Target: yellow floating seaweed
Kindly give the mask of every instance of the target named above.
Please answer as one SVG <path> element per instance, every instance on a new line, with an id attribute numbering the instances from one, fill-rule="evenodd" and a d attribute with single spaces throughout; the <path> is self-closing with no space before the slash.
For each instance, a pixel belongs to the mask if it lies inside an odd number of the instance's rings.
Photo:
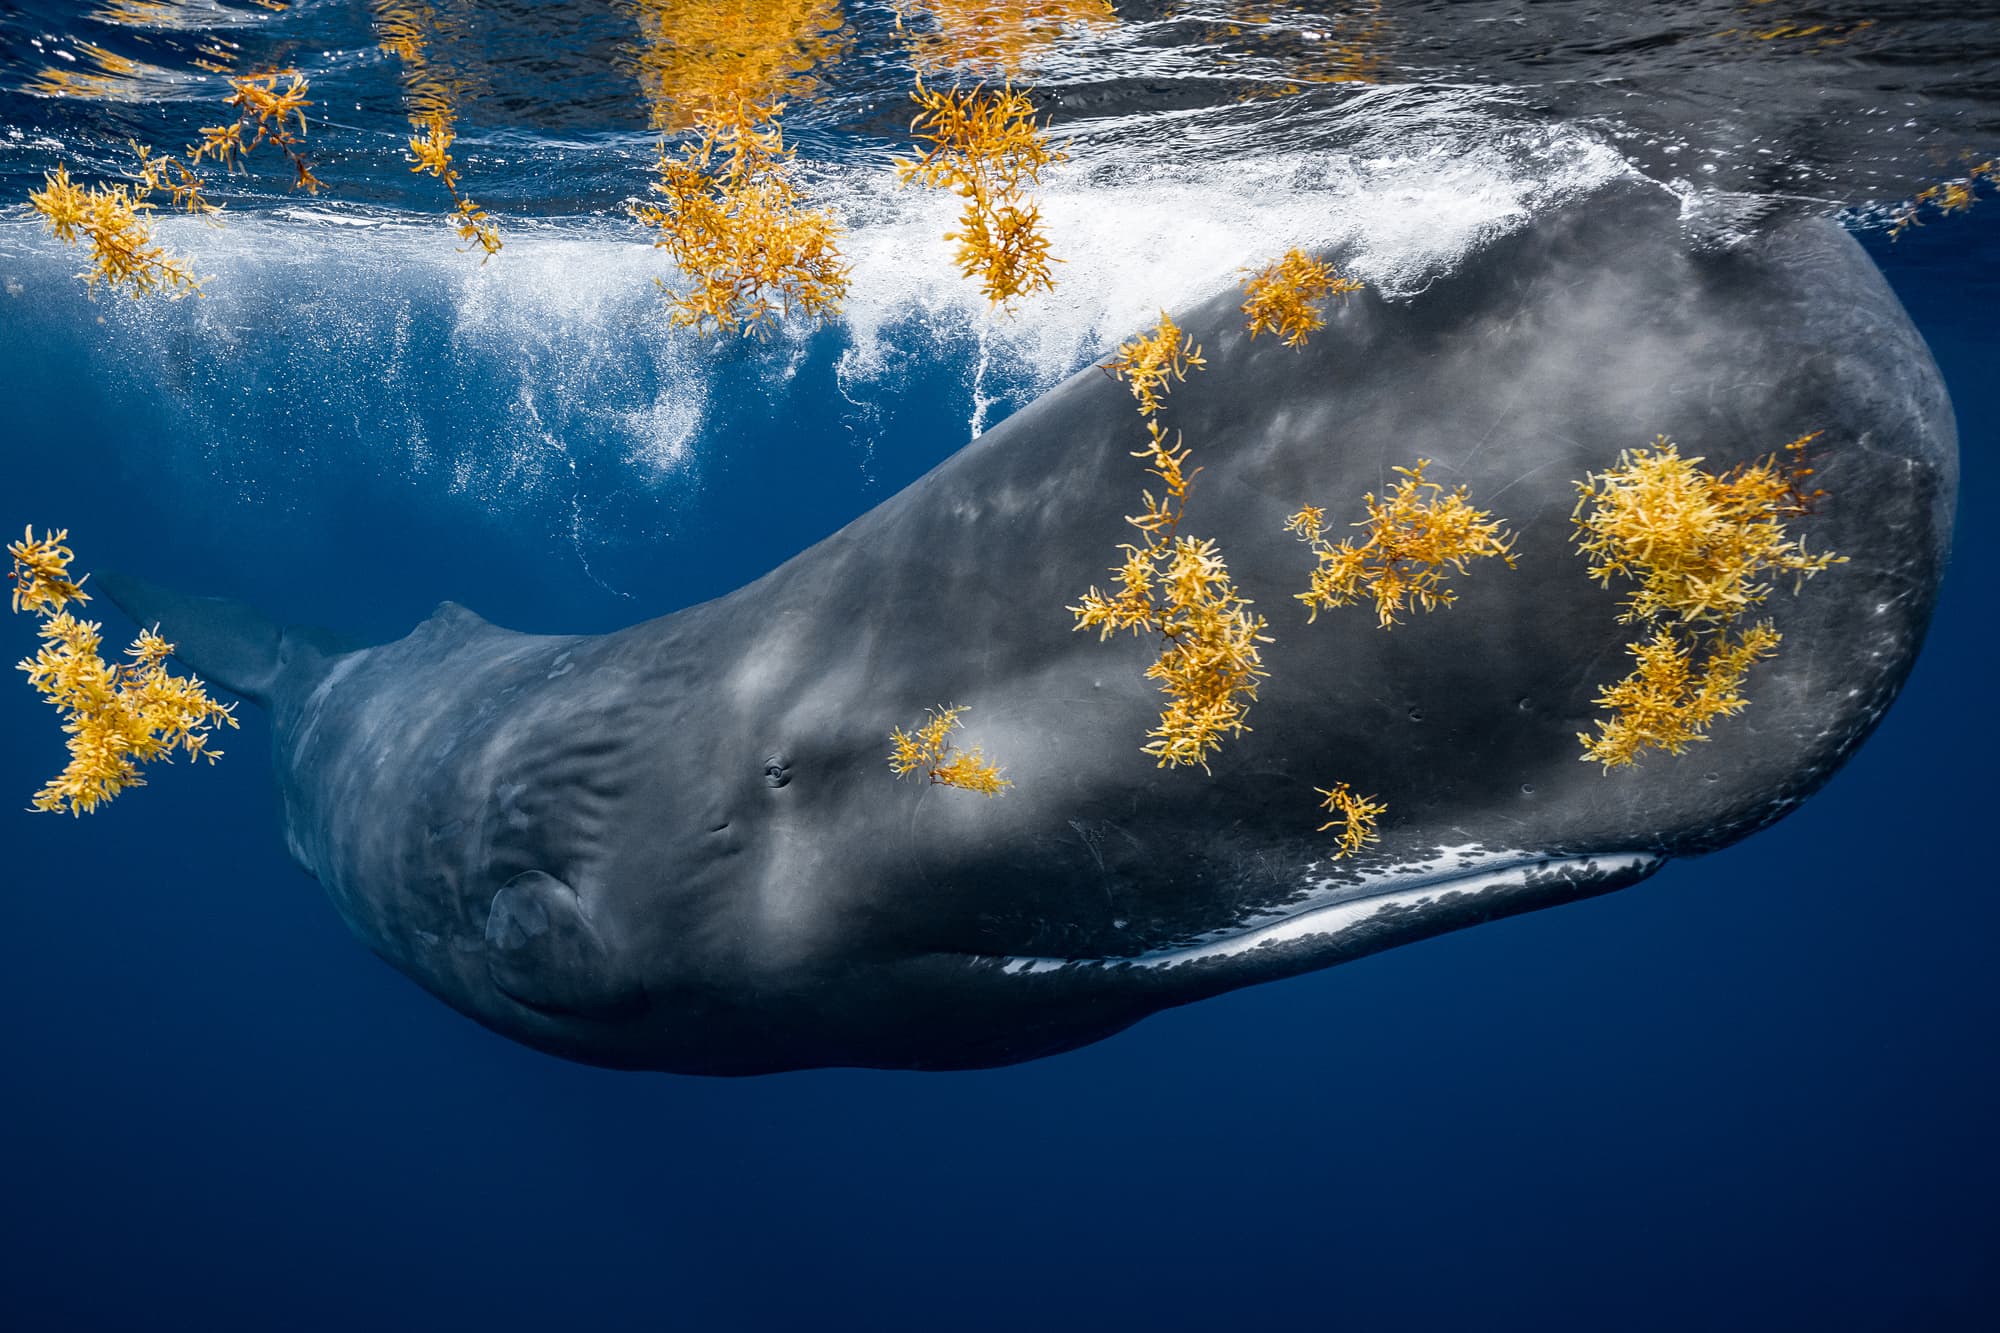
<path id="1" fill-rule="evenodd" d="M 1247 318 L 1247 328 L 1253 340 L 1262 332 L 1276 333 L 1287 346 L 1304 347 L 1310 335 L 1325 326 L 1325 318 L 1318 305 L 1330 297 L 1363 290 L 1363 282 L 1338 276 L 1330 263 L 1314 260 L 1295 247 L 1275 262 L 1251 274 L 1242 284 L 1246 298 L 1240 310 Z"/>
<path id="2" fill-rule="evenodd" d="M 1039 206 L 1026 198 L 1026 186 L 1039 183 L 1041 168 L 1067 157 L 1049 144 L 1045 128 L 1035 122 L 1032 102 L 1012 85 L 1026 67 L 1069 32 L 1109 25 L 1117 21 L 1109 0 L 897 0 L 896 24 L 919 75 L 913 98 L 920 108 L 911 128 L 921 147 L 918 158 L 897 162 L 900 179 L 956 191 L 965 201 L 957 230 L 948 233 L 962 277 L 977 277 L 990 304 L 1006 309 L 1016 297 L 1054 289 L 1053 264 Z M 968 76 L 979 85 L 953 93 L 926 86 L 925 80 L 942 70 Z M 999 89 L 983 86 L 987 79 L 998 80 Z"/>
<path id="3" fill-rule="evenodd" d="M 1771 575 L 1792 574 L 1795 592 L 1803 581 L 1847 559 L 1829 552 L 1813 553 L 1787 530 L 1787 519 L 1808 514 L 1824 492 L 1804 489 L 1815 471 L 1804 463 L 1805 451 L 1822 433 L 1815 431 L 1785 445 L 1786 465 L 1777 453 L 1718 475 L 1700 468 L 1701 457 L 1682 458 L 1672 441 L 1658 436 L 1653 447 L 1621 453 L 1616 467 L 1577 483 L 1576 544 L 1590 562 L 1590 576 L 1607 586 L 1620 577 L 1639 584 L 1619 618 L 1621 623 L 1655 625 L 1652 633 L 1628 646 L 1636 667 L 1627 677 L 1603 689 L 1595 702 L 1612 714 L 1597 721 L 1598 734 L 1577 733 L 1584 759 L 1610 768 L 1630 765 L 1649 748 L 1680 755 L 1689 744 L 1707 739 L 1708 726 L 1749 706 L 1741 688 L 1751 667 L 1774 654 L 1781 638 L 1768 620 L 1735 630 L 1742 617 L 1768 599 Z"/>
<path id="4" fill-rule="evenodd" d="M 174 209 L 209 217 L 221 211 L 205 199 L 206 185 L 196 168 L 211 158 L 229 170 L 239 168 L 247 155 L 266 143 L 282 151 L 294 168 L 295 186 L 314 193 L 321 186 L 300 148 L 306 133 L 307 81 L 290 69 L 228 79 L 233 92 L 223 101 L 238 111 L 234 123 L 202 128 L 200 142 L 187 149 L 184 157 L 159 154 L 134 142 L 137 165 L 130 182 L 83 185 L 72 180 L 64 163 L 45 175 L 44 188 L 28 193 L 29 204 L 63 243 L 88 245 L 91 266 L 78 275 L 94 290 L 98 281 L 136 297 L 159 293 L 174 299 L 201 291 L 190 260 L 173 254 L 155 239 L 151 218 L 154 194 L 165 194 Z"/>
<path id="5" fill-rule="evenodd" d="M 460 188 L 461 177 L 449 148 L 455 140 L 459 102 L 468 94 L 471 81 L 455 69 L 440 66 L 431 57 L 430 49 L 438 18 L 429 5 L 413 5 L 394 0 L 377 0 L 375 7 L 378 49 L 395 56 L 400 63 L 413 134 L 407 142 L 406 157 L 413 173 L 430 174 L 444 185 L 454 205 L 449 217 L 466 250 L 481 249 L 483 263 L 503 248 L 496 222 Z"/>
<path id="6" fill-rule="evenodd" d="M 1111 570 L 1117 581 L 1108 595 L 1094 585 L 1071 610 L 1077 629 L 1097 629 L 1101 641 L 1118 632 L 1157 633 L 1165 640 L 1159 656 L 1146 672 L 1169 698 L 1143 750 L 1162 767 L 1206 763 L 1226 738 L 1247 732 L 1247 711 L 1265 677 L 1259 644 L 1270 642 L 1264 621 L 1239 592 L 1214 541 L 1177 535 L 1194 475 L 1185 468 L 1191 452 L 1155 418 L 1165 394 L 1192 369 L 1204 365 L 1199 349 L 1164 313 L 1156 331 L 1125 345 L 1104 369 L 1129 383 L 1146 419 L 1148 446 L 1134 453 L 1162 483 L 1162 495 L 1144 491 L 1142 512 L 1125 520 L 1144 535 L 1144 544 L 1123 544 L 1124 559 Z"/>
<path id="7" fill-rule="evenodd" d="M 75 557 L 66 544 L 67 530 L 46 531 L 41 539 L 36 539 L 30 526 L 20 542 L 10 544 L 7 549 L 14 563 L 7 576 L 12 588 L 12 611 L 47 616 L 62 612 L 69 602 L 85 603 L 90 599 L 81 586 L 88 578 L 73 580 L 69 577 L 69 566 Z"/>
<path id="8" fill-rule="evenodd" d="M 1222 68 L 1248 67 L 1262 76 L 1263 86 L 1241 98 L 1297 95 L 1314 86 L 1337 84 L 1378 84 L 1388 72 L 1386 48 L 1391 26 L 1382 0 L 1346 0 L 1336 5 L 1313 6 L 1309 15 L 1261 0 L 1233 0 L 1219 9 L 1219 21 L 1203 34 Z"/>
<path id="9" fill-rule="evenodd" d="M 1188 371 L 1206 367 L 1201 348 L 1189 335 L 1185 335 L 1166 312 L 1162 310 L 1159 324 L 1153 332 L 1120 345 L 1114 358 L 1100 367 L 1112 377 L 1128 384 L 1143 416 L 1151 417 L 1161 409 L 1165 395 L 1175 382 L 1185 382 Z"/>
<path id="10" fill-rule="evenodd" d="M 704 331 L 765 334 L 782 314 L 825 320 L 836 315 L 847 290 L 849 268 L 837 245 L 842 230 L 830 209 L 809 207 L 793 179 L 793 152 L 784 146 L 781 118 L 788 100 L 817 90 L 816 68 L 843 58 L 853 39 L 837 0 L 780 0 L 764 5 L 716 6 L 677 0 L 638 0 L 638 78 L 656 129 L 689 135 L 676 156 L 662 139 L 651 190 L 665 202 L 634 205 L 633 216 L 660 233 L 657 240 L 688 281 L 668 298 L 671 323 Z"/>
<path id="11" fill-rule="evenodd" d="M 77 275 L 93 290 L 100 281 L 113 291 L 124 289 L 135 298 L 157 293 L 175 299 L 200 292 L 201 283 L 187 258 L 175 255 L 156 240 L 150 215 L 155 206 L 147 197 L 151 190 L 143 179 L 136 187 L 124 183 L 80 185 L 72 180 L 64 163 L 45 175 L 44 189 L 29 192 L 28 201 L 56 237 L 66 244 L 86 244 L 91 265 Z"/>
<path id="12" fill-rule="evenodd" d="M 1595 702 L 1613 714 L 1597 720 L 1598 735 L 1578 733 L 1586 761 L 1599 762 L 1607 769 L 1631 764 L 1648 748 L 1679 755 L 1692 743 L 1707 740 L 1707 730 L 1712 721 L 1737 714 L 1749 705 L 1740 690 L 1751 666 L 1774 655 L 1781 638 L 1768 621 L 1753 624 L 1734 637 L 1726 630 L 1684 641 L 1666 627 L 1627 647 L 1637 666 L 1631 674 L 1601 691 Z"/>
<path id="13" fill-rule="evenodd" d="M 451 122 L 442 112 L 433 112 L 417 124 L 418 134 L 409 139 L 407 156 L 413 163 L 412 172 L 430 174 L 443 183 L 454 203 L 451 215 L 458 235 L 470 248 L 475 244 L 484 251 L 482 262 L 502 249 L 497 226 L 486 211 L 459 191 L 459 176 L 449 151 L 456 135 Z"/>
<path id="14" fill-rule="evenodd" d="M 308 131 L 304 110 L 314 104 L 305 97 L 310 83 L 294 69 L 281 69 L 227 79 L 233 92 L 223 102 L 238 111 L 235 122 L 200 129 L 201 141 L 187 151 L 190 168 L 211 157 L 227 170 L 241 169 L 246 156 L 267 143 L 281 152 L 294 168 L 294 187 L 314 194 L 322 186 L 300 148 Z"/>
<path id="15" fill-rule="evenodd" d="M 738 114 L 699 121 L 696 138 L 675 157 L 662 143 L 653 188 L 666 202 L 635 206 L 635 216 L 661 233 L 654 245 L 664 248 L 690 282 L 688 289 L 669 296 L 670 318 L 674 325 L 725 332 L 764 333 L 781 314 L 824 320 L 837 314 L 848 285 L 848 268 L 836 245 L 841 230 L 830 211 L 807 208 L 790 175 L 791 152 L 785 148 L 776 117 L 740 108 Z"/>
<path id="16" fill-rule="evenodd" d="M 1053 289 L 1052 263 L 1038 205 L 1023 200 L 1026 186 L 1039 183 L 1042 169 L 1067 157 L 1051 145 L 1028 97 L 1009 86 L 953 91 L 926 87 L 920 80 L 912 95 L 920 110 L 910 125 L 921 150 L 916 158 L 895 161 L 899 181 L 952 190 L 964 200 L 958 230 L 945 235 L 956 243 L 955 259 L 962 277 L 979 277 L 982 292 L 993 305 L 1006 306 L 1019 296 Z"/>
<path id="17" fill-rule="evenodd" d="M 1419 459 L 1413 468 L 1394 468 L 1403 478 L 1380 500 L 1371 492 L 1363 498 L 1368 517 L 1354 526 L 1366 529 L 1366 538 L 1358 547 L 1351 537 L 1334 544 L 1327 541 L 1324 510 L 1306 505 L 1288 519 L 1285 528 L 1311 547 L 1317 560 L 1307 591 L 1294 596 L 1309 608 L 1309 624 L 1320 611 L 1372 599 L 1381 629 L 1399 624 L 1398 613 L 1414 606 L 1428 612 L 1453 604 L 1458 594 L 1444 584 L 1451 572 L 1466 573 L 1469 561 L 1496 557 L 1512 568 L 1512 537 L 1500 522 L 1473 506 L 1463 485 L 1450 492 L 1424 476 L 1431 460 Z"/>
<path id="18" fill-rule="evenodd" d="M 1891 241 L 1899 240 L 1904 232 L 1914 226 L 1922 226 L 1921 214 L 1929 206 L 1942 215 L 1968 212 L 1978 200 L 1978 188 L 1982 183 L 1990 185 L 2000 184 L 2000 159 L 1989 159 L 1973 166 L 1961 177 L 1936 183 L 1918 192 L 1891 222 L 1888 231 Z"/>
<path id="19" fill-rule="evenodd" d="M 80 579 L 71 580 L 67 531 L 47 532 L 38 540 L 30 527 L 21 542 L 9 544 L 14 610 L 28 610 L 40 617 L 38 653 L 18 664 L 33 688 L 63 713 L 69 760 L 63 771 L 33 795 L 31 808 L 45 812 L 88 813 L 129 787 L 144 785 L 140 765 L 171 759 L 175 750 L 212 762 L 222 753 L 208 747 L 216 726 L 236 727 L 232 705 L 215 703 L 198 678 L 172 675 L 165 664 L 174 647 L 152 630 L 142 630 L 127 652 L 130 663 L 106 663 L 98 623 L 78 620 L 66 610 L 67 603 L 88 601 Z"/>
<path id="20" fill-rule="evenodd" d="M 1000 768 L 986 760 L 980 747 L 962 753 L 950 739 L 950 734 L 960 726 L 959 718 L 970 709 L 961 705 L 927 709 L 928 720 L 909 733 L 898 727 L 892 729 L 889 767 L 898 778 L 921 772 L 931 784 L 969 790 L 991 797 L 1014 784 L 1001 776 Z"/>
<path id="21" fill-rule="evenodd" d="M 896 22 L 919 70 L 946 68 L 1011 79 L 1071 31 L 1108 26 L 1118 19 L 1109 0 L 896 0 Z"/>
<path id="22" fill-rule="evenodd" d="M 1578 483 L 1579 499 L 1573 518 L 1577 548 L 1589 558 L 1591 576 L 1608 587 L 1615 578 L 1635 579 L 1640 586 L 1627 602 L 1620 622 L 1635 623 L 1670 617 L 1684 624 L 1719 625 L 1730 623 L 1768 598 L 1768 575 L 1790 573 L 1800 581 L 1844 560 L 1830 553 L 1813 554 L 1786 527 L 1787 518 L 1807 513 L 1811 499 L 1801 488 L 1812 471 L 1796 461 L 1820 433 L 1815 431 L 1784 447 L 1795 463 L 1781 468 L 1777 454 L 1719 475 L 1701 469 L 1702 457 L 1682 458 L 1674 442 L 1660 435 L 1652 447 L 1621 453 L 1616 467 Z"/>
<path id="23" fill-rule="evenodd" d="M 145 103 L 173 97 L 178 91 L 183 77 L 173 69 L 119 54 L 97 45 L 81 41 L 70 43 L 67 52 L 74 58 L 66 64 L 46 66 L 20 88 L 27 94 L 46 97 L 69 97 L 113 103 Z"/>
<path id="24" fill-rule="evenodd" d="M 1823 17 L 1804 20 L 1780 17 L 1768 8 L 1775 0 L 1741 0 L 1736 7 L 1741 25 L 1719 31 L 1713 36 L 1747 42 L 1793 45 L 1798 49 L 1816 52 L 1830 50 L 1846 45 L 1858 35 L 1876 26 L 1878 20 L 1871 18 L 1840 22 L 1826 21 Z"/>
<path id="25" fill-rule="evenodd" d="M 1306 592 L 1294 596 L 1308 607 L 1310 624 L 1321 610 L 1373 600 L 1380 629 L 1388 630 L 1398 623 L 1398 613 L 1414 606 L 1428 612 L 1454 604 L 1457 594 L 1444 583 L 1451 573 L 1466 573 L 1470 561 L 1498 557 L 1511 568 L 1513 537 L 1490 515 L 1473 507 L 1463 486 L 1447 493 L 1442 485 L 1426 480 L 1430 460 L 1420 458 L 1413 467 L 1393 469 L 1403 478 L 1380 500 L 1371 492 L 1363 498 L 1368 517 L 1354 526 L 1366 529 L 1366 538 L 1358 546 L 1352 538 L 1328 542 L 1325 510 L 1306 504 L 1287 519 L 1286 528 L 1311 548 L 1317 560 Z M 1375 825 L 1388 807 L 1374 798 L 1357 795 L 1344 781 L 1332 789 L 1318 789 L 1325 809 L 1337 816 L 1319 829 L 1342 828 L 1335 859 L 1350 856 L 1378 838 Z"/>
<path id="26" fill-rule="evenodd" d="M 838 0 L 758 0 L 754 3 L 717 4 L 712 0 L 630 0 L 638 28 L 634 71 L 654 129 L 672 133 L 689 130 L 715 115 L 740 116 L 748 108 L 764 108 L 774 114 L 781 105 L 817 94 L 820 70 L 845 58 L 854 37 Z"/>
<path id="27" fill-rule="evenodd" d="M 1354 792 L 1347 783 L 1341 782 L 1331 789 L 1315 789 L 1324 799 L 1320 806 L 1335 816 L 1315 831 L 1323 832 L 1339 826 L 1338 851 L 1333 855 L 1336 860 L 1351 856 L 1368 844 L 1380 841 L 1377 827 L 1380 816 L 1386 812 L 1387 806 L 1372 797 L 1364 797 Z"/>

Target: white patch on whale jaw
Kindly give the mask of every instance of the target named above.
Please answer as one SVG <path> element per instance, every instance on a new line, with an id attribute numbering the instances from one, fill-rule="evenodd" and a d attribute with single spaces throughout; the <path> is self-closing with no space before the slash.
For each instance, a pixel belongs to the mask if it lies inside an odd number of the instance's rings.
<path id="1" fill-rule="evenodd" d="M 1401 867 L 1357 886 L 1363 891 L 1254 923 L 1185 945 L 1128 956 L 1099 958 L 995 957 L 1008 975 L 1029 975 L 1069 969 L 1171 969 L 1185 964 L 1222 960 L 1313 937 L 1337 938 L 1380 917 L 1438 906 L 1455 897 L 1504 896 L 1552 876 L 1565 876 L 1580 884 L 1641 877 L 1658 868 L 1666 858 L 1644 851 L 1562 857 L 1535 857 L 1524 854 L 1484 859 L 1478 868 L 1441 874 L 1424 870 L 1454 859 L 1466 864 L 1470 848 L 1447 848 L 1422 865 Z"/>

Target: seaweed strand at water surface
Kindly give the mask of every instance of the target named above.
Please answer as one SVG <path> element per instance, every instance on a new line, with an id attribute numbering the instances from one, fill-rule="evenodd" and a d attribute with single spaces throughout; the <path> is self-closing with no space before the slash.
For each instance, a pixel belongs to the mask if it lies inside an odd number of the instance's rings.
<path id="1" fill-rule="evenodd" d="M 397 58 L 401 66 L 411 130 L 405 155 L 413 173 L 430 175 L 442 183 L 454 204 L 449 217 L 466 249 L 479 248 L 483 263 L 502 249 L 498 226 L 487 211 L 461 190 L 461 177 L 450 149 L 457 138 L 459 108 L 469 82 L 450 67 L 433 60 L 431 52 L 438 18 L 429 5 L 414 5 L 395 0 L 375 0 L 378 49 Z"/>
<path id="2" fill-rule="evenodd" d="M 155 194 L 164 193 L 173 209 L 210 218 L 221 210 L 206 199 L 207 185 L 196 168 L 211 159 L 227 171 L 244 170 L 244 159 L 266 144 L 282 152 L 294 170 L 293 188 L 317 194 L 321 184 L 304 155 L 308 82 L 294 70 L 284 69 L 227 79 L 232 91 L 223 103 L 237 111 L 234 121 L 201 128 L 199 141 L 177 157 L 131 142 L 138 163 L 129 182 L 81 185 L 71 179 L 65 163 L 46 173 L 43 189 L 29 192 L 28 203 L 61 242 L 88 246 L 90 266 L 78 275 L 93 292 L 98 283 L 136 298 L 157 294 L 173 299 L 202 293 L 191 260 L 175 254 L 155 239 L 152 222 Z"/>
<path id="3" fill-rule="evenodd" d="M 684 286 L 667 294 L 671 323 L 703 332 L 767 334 L 781 315 L 824 321 L 836 316 L 847 291 L 850 267 L 839 252 L 840 226 L 831 209 L 808 207 L 781 125 L 787 99 L 812 90 L 814 66 L 839 59 L 849 39 L 840 8 L 833 0 L 794 0 L 762 8 L 749 18 L 706 7 L 645 0 L 641 5 L 641 78 L 657 128 L 687 135 L 677 154 L 661 139 L 651 191 L 663 201 L 632 204 L 632 216 L 659 233 L 653 244 L 666 251 L 683 276 Z"/>
<path id="4" fill-rule="evenodd" d="M 1049 143 L 1028 96 L 1009 86 L 955 91 L 931 88 L 920 82 L 912 95 L 919 109 L 910 126 L 921 148 L 917 158 L 896 160 L 898 180 L 951 190 L 965 200 L 956 230 L 944 238 L 957 242 L 954 259 L 962 277 L 979 279 L 982 293 L 994 307 L 1009 307 L 1017 297 L 1053 289 L 1052 262 L 1038 204 L 1024 200 L 1026 186 L 1039 183 L 1042 169 L 1067 157 Z"/>

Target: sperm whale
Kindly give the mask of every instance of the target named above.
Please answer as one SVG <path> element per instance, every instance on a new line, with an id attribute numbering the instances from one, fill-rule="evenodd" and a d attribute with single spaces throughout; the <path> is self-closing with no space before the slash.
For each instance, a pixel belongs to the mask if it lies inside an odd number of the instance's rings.
<path id="1" fill-rule="evenodd" d="M 1498 235 L 1416 297 L 1350 296 L 1303 349 L 1247 335 L 1232 292 L 1178 315 L 1208 364 L 1172 391 L 1167 415 L 1200 466 L 1187 522 L 1220 544 L 1239 588 L 1270 621 L 1262 696 L 1209 769 L 1161 769 L 1140 750 L 1162 699 L 1144 673 L 1157 645 L 1076 633 L 1069 606 L 1115 562 L 1145 477 L 1131 454 L 1145 438 L 1126 387 L 1086 368 L 843 529 L 732 594 L 598 637 L 514 633 L 449 602 L 400 640 L 369 646 L 127 578 L 99 580 L 136 620 L 160 626 L 189 667 L 268 710 L 287 846 L 366 945 L 447 1003 L 502 1034 L 566 1058 L 617 1067 L 735 1076 L 826 1065 L 945 1069 L 1019 1062 L 1096 1041 L 1164 1008 L 1640 882 L 1667 860 L 1717 849 L 1771 823 L 1822 784 L 1883 716 L 1916 656 L 1947 558 L 1956 485 L 1956 426 L 1930 353 L 1866 253 L 1831 222 L 1792 221 L 1725 249 L 1688 236 L 1670 196 L 1626 183 Z M 1600 686 L 1624 674 L 1630 631 L 1570 543 L 1576 480 L 1664 432 L 1719 468 L 1756 458 L 1808 430 L 1826 431 L 1813 541 L 1852 560 L 1769 605 L 1786 647 L 1750 676 L 1751 707 L 1699 745 L 1610 773 L 1578 758 Z M 1516 569 L 1476 568 L 1455 605 L 1382 632 L 1364 608 L 1307 617 L 1296 601 L 1312 562 L 1283 522 L 1307 501 L 1339 518 L 1420 455 L 1518 533 Z M 969 705 L 963 737 L 1003 763 L 1014 785 L 997 799 L 894 780 L 885 763 L 888 730 L 945 701 Z M 1387 802 L 1381 842 L 1352 858 L 1333 858 L 1314 790 L 1341 778 Z"/>

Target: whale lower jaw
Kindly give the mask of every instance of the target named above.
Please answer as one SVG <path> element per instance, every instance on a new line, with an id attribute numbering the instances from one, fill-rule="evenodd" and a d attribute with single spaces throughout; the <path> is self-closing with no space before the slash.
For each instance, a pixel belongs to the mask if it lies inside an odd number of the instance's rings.
<path id="1" fill-rule="evenodd" d="M 1009 976 L 1115 974 L 1133 982 L 1156 978 L 1167 987 L 1185 981 L 1203 990 L 1226 989 L 1316 969 L 1461 928 L 1626 887 L 1654 873 L 1668 858 L 1653 852 L 1629 851 L 1575 856 L 1518 855 L 1483 859 L 1476 867 L 1443 874 L 1422 869 L 1385 876 L 1379 887 L 1357 886 L 1363 891 L 1181 945 L 1132 955 L 1085 958 L 990 956 L 987 961 Z M 1453 856 L 1459 849 L 1449 849 L 1439 860 Z"/>

